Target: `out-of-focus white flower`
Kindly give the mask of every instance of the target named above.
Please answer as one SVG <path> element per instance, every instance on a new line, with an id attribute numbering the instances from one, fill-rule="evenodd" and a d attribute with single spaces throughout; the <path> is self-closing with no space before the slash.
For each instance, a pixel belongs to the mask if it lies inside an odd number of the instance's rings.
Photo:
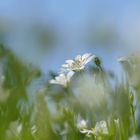
<path id="1" fill-rule="evenodd" d="M 117 126 L 119 123 L 119 117 L 118 119 L 114 119 L 114 122 Z"/>
<path id="2" fill-rule="evenodd" d="M 22 124 L 19 124 L 17 128 L 17 132 L 20 133 L 22 129 Z"/>
<path id="3" fill-rule="evenodd" d="M 82 131 L 83 130 L 84 130 L 83 133 L 85 132 L 86 134 L 85 130 L 87 129 L 87 122 L 84 120 L 80 120 L 82 121 L 79 121 L 77 125 L 78 129 Z"/>
<path id="4" fill-rule="evenodd" d="M 91 137 L 92 133 L 93 135 L 93 131 L 94 130 L 84 129 L 80 131 L 81 133 L 86 134 L 87 137 Z"/>
<path id="5" fill-rule="evenodd" d="M 107 123 L 104 121 L 97 122 L 94 128 L 90 129 L 87 129 L 87 124 L 85 120 L 83 120 L 79 122 L 77 126 L 78 126 L 79 131 L 84 134 L 86 134 L 86 136 L 90 137 L 92 135 L 96 136 L 94 137 L 99 137 L 101 135 L 107 135 L 108 133 Z"/>
<path id="6" fill-rule="evenodd" d="M 124 62 L 128 61 L 128 58 L 124 56 L 119 58 L 118 59 L 119 62 Z"/>
<path id="7" fill-rule="evenodd" d="M 128 139 L 131 140 L 139 140 L 140 138 L 140 137 L 139 137 L 136 135 L 133 136 Z"/>
<path id="8" fill-rule="evenodd" d="M 93 130 L 94 135 L 97 136 L 101 134 L 107 135 L 108 133 L 107 123 L 104 121 L 99 121 L 101 122 L 97 122 Z"/>
<path id="9" fill-rule="evenodd" d="M 140 55 L 139 55 L 140 53 L 135 53 L 137 54 L 134 54 L 127 56 L 119 58 L 119 62 L 120 62 L 122 66 L 125 71 L 126 76 L 128 79 L 130 85 L 136 89 L 139 89 L 140 77 L 140 72 L 139 74 L 140 66 Z"/>
<path id="10" fill-rule="evenodd" d="M 64 73 L 62 73 L 58 76 L 55 77 L 55 79 L 51 80 L 50 81 L 51 84 L 57 84 L 61 85 L 65 87 L 67 87 L 67 86 L 70 81 L 70 80 L 74 73 L 73 72 L 69 72 L 66 76 Z"/>
<path id="11" fill-rule="evenodd" d="M 7 137 L 8 135 L 9 137 L 13 135 L 16 135 L 14 136 L 19 137 L 21 133 L 22 129 L 22 125 L 23 124 L 19 123 L 19 121 L 13 121 L 15 122 L 11 122 L 9 128 L 6 133 L 7 133 Z"/>
<path id="12" fill-rule="evenodd" d="M 101 102 L 102 103 L 106 100 L 105 97 L 107 98 L 109 95 L 108 96 L 109 91 L 108 88 L 104 87 L 104 85 L 103 80 L 99 82 L 94 78 L 96 77 L 90 74 L 84 73 L 84 74 L 76 79 L 75 78 L 75 82 L 73 79 L 74 84 L 73 87 L 73 93 L 78 97 L 77 99 L 82 105 L 87 106 L 93 107 L 97 107 L 101 106 Z"/>
<path id="13" fill-rule="evenodd" d="M 87 122 L 84 120 L 82 120 L 78 122 L 77 126 L 80 132 L 80 133 L 84 134 L 88 137 L 91 137 L 91 134 L 93 134 L 93 131 L 89 129 L 87 129 Z"/>
<path id="14" fill-rule="evenodd" d="M 88 53 L 85 54 L 81 56 L 82 55 L 77 55 L 74 60 L 66 60 L 66 64 L 63 64 L 62 67 L 62 72 L 72 71 L 77 72 L 75 71 L 79 71 L 85 68 L 85 65 L 92 60 L 95 56 Z"/>

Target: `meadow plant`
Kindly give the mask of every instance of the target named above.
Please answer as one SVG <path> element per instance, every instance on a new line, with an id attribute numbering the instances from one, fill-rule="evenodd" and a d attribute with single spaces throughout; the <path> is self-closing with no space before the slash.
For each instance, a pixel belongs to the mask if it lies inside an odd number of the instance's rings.
<path id="1" fill-rule="evenodd" d="M 45 75 L 47 80 L 45 81 L 39 86 L 32 86 L 35 81 L 38 83 L 39 79 L 43 81 L 44 75 L 40 70 L 32 65 L 24 63 L 18 58 L 8 49 L 1 45 L 0 48 L 0 111 L 0 140 L 140 140 L 140 123 L 139 100 L 140 84 L 139 69 L 140 61 L 139 57 L 133 56 L 128 56 L 118 59 L 124 71 L 124 74 L 122 78 L 113 77 L 106 71 L 101 62 L 100 58 L 94 55 L 88 53 L 76 56 L 73 60 L 67 60 L 65 65 L 63 64 L 58 75 Z"/>

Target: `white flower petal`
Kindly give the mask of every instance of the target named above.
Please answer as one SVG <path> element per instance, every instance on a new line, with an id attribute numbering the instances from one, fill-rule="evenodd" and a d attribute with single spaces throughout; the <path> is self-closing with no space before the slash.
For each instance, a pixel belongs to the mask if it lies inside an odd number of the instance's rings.
<path id="1" fill-rule="evenodd" d="M 128 58 L 124 56 L 125 57 L 121 57 L 117 60 L 120 62 L 127 62 L 128 60 Z"/>
<path id="2" fill-rule="evenodd" d="M 65 62 L 69 64 L 73 63 L 75 61 L 71 60 L 66 60 Z"/>
<path id="3" fill-rule="evenodd" d="M 107 135 L 108 134 L 108 130 L 107 125 L 105 121 L 99 121 L 101 122 L 97 122 L 93 131 L 96 136 L 97 136 L 101 133 Z"/>
<path id="4" fill-rule="evenodd" d="M 77 61 L 82 60 L 82 56 L 81 55 L 77 55 L 75 58 L 76 61 L 79 60 Z"/>
<path id="5" fill-rule="evenodd" d="M 67 76 L 68 80 L 69 81 L 74 74 L 74 73 L 75 72 L 72 71 L 68 72 Z"/>
<path id="6" fill-rule="evenodd" d="M 92 60 L 93 58 L 93 56 L 89 56 L 89 58 L 85 61 L 85 65 L 86 64 Z"/>
<path id="7" fill-rule="evenodd" d="M 79 55 L 76 56 L 74 60 L 66 60 L 66 64 L 63 64 L 62 66 L 63 70 L 61 71 L 65 72 L 72 71 L 76 72 L 74 71 L 79 71 L 85 68 L 85 65 L 93 59 L 94 55 L 92 55 L 88 53 L 84 54 L 83 56 Z"/>
<path id="8" fill-rule="evenodd" d="M 51 85 L 52 84 L 55 84 L 58 83 L 54 80 L 50 80 Z"/>
<path id="9" fill-rule="evenodd" d="M 81 131 L 86 131 L 87 129 L 86 130 L 87 126 L 87 122 L 84 120 L 80 120 L 77 125 L 77 128 Z"/>
<path id="10" fill-rule="evenodd" d="M 53 84 L 58 84 L 63 86 L 66 87 L 72 76 L 72 74 L 69 74 L 65 75 L 64 73 L 60 73 L 60 75 L 55 77 L 55 79 L 50 80 L 50 83 Z"/>
<path id="11" fill-rule="evenodd" d="M 79 131 L 84 134 L 86 133 L 89 133 L 89 130 L 85 129 Z"/>
<path id="12" fill-rule="evenodd" d="M 62 67 L 67 68 L 69 67 L 68 64 L 63 64 Z"/>
<path id="13" fill-rule="evenodd" d="M 88 58 L 90 58 L 88 57 L 92 55 L 89 53 L 87 53 L 82 56 L 82 60 L 84 60 Z"/>

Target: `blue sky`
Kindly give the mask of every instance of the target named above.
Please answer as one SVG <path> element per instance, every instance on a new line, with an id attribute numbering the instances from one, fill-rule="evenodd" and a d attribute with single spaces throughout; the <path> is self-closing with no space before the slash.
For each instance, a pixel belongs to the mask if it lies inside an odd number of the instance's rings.
<path id="1" fill-rule="evenodd" d="M 72 58 L 77 54 L 82 54 L 88 52 L 99 55 L 102 59 L 107 69 L 111 69 L 117 72 L 120 68 L 118 62 L 115 60 L 120 56 L 125 55 L 129 52 L 139 49 L 140 41 L 139 43 L 140 29 L 140 1 L 136 0 L 132 1 L 110 0 L 105 1 L 103 0 L 71 0 L 69 1 L 63 0 L 1 0 L 0 5 L 0 23 L 5 25 L 9 33 L 6 39 L 6 45 L 14 50 L 19 56 L 23 58 L 27 61 L 30 61 L 37 65 L 39 65 L 45 73 L 51 70 L 58 71 L 61 64 L 67 59 Z M 51 52 L 43 52 L 39 51 L 39 47 L 34 39 L 30 38 L 28 33 L 30 29 L 34 24 L 45 25 L 50 27 L 55 33 L 57 37 L 57 41 L 50 51 Z M 113 44 L 109 44 L 109 50 L 105 46 L 104 49 L 98 44 L 94 43 L 90 43 L 85 39 L 90 29 L 94 28 L 93 32 L 97 28 L 107 28 L 109 27 L 114 30 L 117 35 L 116 42 Z"/>

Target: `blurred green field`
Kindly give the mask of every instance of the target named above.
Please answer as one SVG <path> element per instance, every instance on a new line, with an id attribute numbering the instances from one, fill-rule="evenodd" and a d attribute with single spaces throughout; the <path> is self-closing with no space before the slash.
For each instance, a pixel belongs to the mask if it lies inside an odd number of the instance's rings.
<path id="1" fill-rule="evenodd" d="M 86 61 L 78 56 L 77 61 L 81 58 L 84 62 L 82 68 L 77 62 L 74 67 L 70 67 L 74 73 L 68 78 L 64 71 L 60 75 L 51 71 L 49 75 L 45 75 L 47 80 L 43 81 L 44 76 L 38 68 L 30 64 L 26 64 L 18 58 L 8 49 L 1 45 L 0 46 L 0 140 L 140 140 L 140 107 L 139 103 L 140 93 L 140 59 L 137 54 L 120 58 L 118 62 L 122 67 L 124 71 L 120 76 L 122 77 L 118 77 L 112 72 L 108 72 L 102 67 L 102 63 L 98 57 L 91 60 L 89 65 L 85 66 L 87 59 Z M 32 84 L 40 79 L 41 85 L 36 84 Z M 67 63 L 63 68 L 65 68 L 69 71 Z M 76 68 L 80 66 L 80 69 L 74 69 Z M 55 77 L 59 75 L 60 77 Z"/>

